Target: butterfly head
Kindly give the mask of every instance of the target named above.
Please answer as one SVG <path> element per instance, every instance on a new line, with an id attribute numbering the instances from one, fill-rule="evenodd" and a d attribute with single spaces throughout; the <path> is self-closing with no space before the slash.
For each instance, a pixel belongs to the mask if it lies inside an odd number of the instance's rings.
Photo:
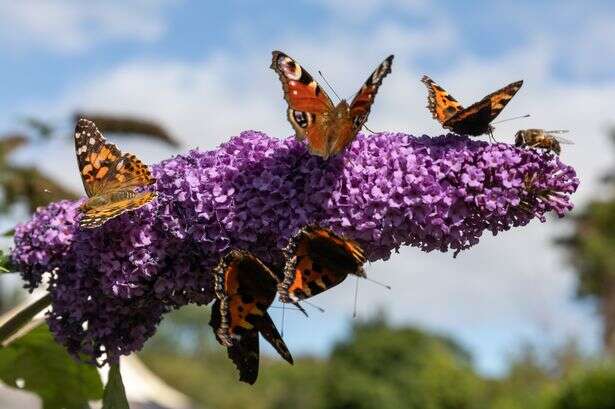
<path id="1" fill-rule="evenodd" d="M 525 142 L 525 131 L 523 130 L 519 130 L 515 135 L 515 146 L 518 147 L 522 146 Z"/>

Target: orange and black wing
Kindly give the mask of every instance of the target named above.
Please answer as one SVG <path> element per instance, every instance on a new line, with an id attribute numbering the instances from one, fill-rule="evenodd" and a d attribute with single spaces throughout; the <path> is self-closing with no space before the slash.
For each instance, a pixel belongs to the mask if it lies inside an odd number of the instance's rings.
<path id="1" fill-rule="evenodd" d="M 273 51 L 271 67 L 279 75 L 283 88 L 284 98 L 288 104 L 287 117 L 299 139 L 307 139 L 312 152 L 321 156 L 326 156 L 329 148 L 327 138 L 327 117 L 334 108 L 332 101 L 322 88 L 307 71 L 292 58 L 280 51 Z"/>
<path id="2" fill-rule="evenodd" d="M 490 132 L 492 129 L 490 123 L 497 117 L 512 98 L 521 88 L 523 81 L 518 81 L 508 85 L 503 88 L 488 95 L 480 101 L 458 112 L 444 122 L 443 126 L 458 134 L 478 136 Z"/>
<path id="3" fill-rule="evenodd" d="M 339 284 L 350 274 L 364 277 L 363 265 L 366 260 L 364 252 L 357 242 L 339 236 L 331 230 L 314 226 L 307 226 L 299 231 L 290 241 L 285 251 L 287 259 L 284 272 L 284 280 L 277 286 L 281 302 L 294 302 L 311 297 Z"/>
<path id="4" fill-rule="evenodd" d="M 157 196 L 156 192 L 139 192 L 141 193 L 136 193 L 128 199 L 120 200 L 112 202 L 86 210 L 79 222 L 79 226 L 86 228 L 95 228 L 100 226 L 109 220 L 118 216 L 125 212 L 137 209 L 145 205 L 151 201 Z"/>
<path id="5" fill-rule="evenodd" d="M 152 185 L 155 181 L 147 166 L 132 154 L 123 154 L 114 144 L 108 143 L 94 123 L 82 117 L 77 123 L 74 135 L 76 153 L 79 171 L 88 197 L 92 197 L 105 192 L 114 191 L 134 187 Z"/>
<path id="6" fill-rule="evenodd" d="M 463 109 L 460 103 L 445 90 L 431 79 L 429 76 L 424 75 L 421 80 L 426 86 L 428 90 L 428 103 L 427 107 L 432 114 L 432 116 L 442 124 L 443 124 L 450 118 Z"/>
<path id="7" fill-rule="evenodd" d="M 352 129 L 348 132 L 338 132 L 339 138 L 334 141 L 333 145 L 330 149 L 332 156 L 342 151 L 355 137 L 367 120 L 376 96 L 384 78 L 391 72 L 391 68 L 394 56 L 390 55 L 377 67 L 364 83 L 351 102 L 349 108 L 349 113 Z"/>
<path id="8" fill-rule="evenodd" d="M 227 313 L 221 309 L 221 300 L 216 300 L 213 305 L 210 322 L 210 326 L 213 328 L 216 339 L 223 345 L 227 346 L 227 354 L 234 364 L 239 372 L 239 380 L 250 384 L 254 384 L 258 376 L 259 368 L 259 336 L 257 331 L 248 332 L 228 345 L 221 339 L 218 333 L 222 323 L 222 314 Z"/>
<path id="9" fill-rule="evenodd" d="M 214 271 L 214 286 L 217 299 L 213 309 L 210 324 L 214 330 L 217 340 L 228 349 L 228 353 L 240 372 L 240 380 L 252 383 L 256 380 L 258 373 L 259 352 L 258 337 L 259 331 L 265 337 L 286 361 L 293 363 L 292 358 L 285 344 L 268 314 L 267 310 L 275 298 L 277 281 L 277 275 L 249 252 L 234 250 L 224 256 Z"/>

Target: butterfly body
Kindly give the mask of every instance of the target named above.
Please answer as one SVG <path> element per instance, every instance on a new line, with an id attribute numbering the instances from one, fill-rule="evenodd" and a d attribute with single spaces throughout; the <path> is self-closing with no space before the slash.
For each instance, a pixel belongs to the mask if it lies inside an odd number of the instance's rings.
<path id="1" fill-rule="evenodd" d="M 116 191 L 103 193 L 93 197 L 86 200 L 80 208 L 85 211 L 96 208 L 102 206 L 109 205 L 116 202 L 133 199 L 137 194 L 137 193 L 131 190 L 120 190 Z"/>
<path id="2" fill-rule="evenodd" d="M 92 228 L 100 226 L 110 219 L 145 205 L 156 197 L 156 192 L 139 192 L 135 189 L 146 187 L 156 182 L 151 175 L 148 168 L 135 155 L 122 153 L 115 145 L 108 143 L 92 121 L 82 118 L 78 121 L 75 131 L 75 146 L 78 165 L 82 180 L 88 199 L 81 205 L 80 210 L 83 216 L 80 221 L 81 227 Z"/>
<path id="3" fill-rule="evenodd" d="M 277 282 L 280 278 L 255 256 L 245 251 L 233 250 L 224 256 L 214 271 L 214 287 L 217 299 L 212 308 L 212 314 L 210 324 L 219 343 L 227 347 L 228 356 L 234 362 L 240 373 L 240 380 L 252 384 L 257 380 L 259 365 L 259 332 L 271 344 L 285 360 L 292 364 L 293 359 L 267 311 L 275 299 Z"/>
<path id="4" fill-rule="evenodd" d="M 309 152 L 327 159 L 339 153 L 344 150 L 346 146 L 352 142 L 367 119 L 375 97 L 384 77 L 390 72 L 393 59 L 392 55 L 385 59 L 364 83 L 359 91 L 350 102 L 343 100 L 335 106 L 326 93 L 307 71 L 300 66 L 296 61 L 281 51 L 273 51 L 271 68 L 278 74 L 283 86 L 284 97 L 288 104 L 287 117 L 293 128 L 298 139 L 307 140 Z"/>
<path id="5" fill-rule="evenodd" d="M 522 86 L 523 81 L 514 82 L 488 95 L 479 101 L 466 108 L 465 108 L 453 97 L 449 93 L 427 76 L 423 76 L 421 80 L 426 86 L 428 90 L 428 103 L 427 107 L 437 121 L 441 123 L 443 127 L 461 135 L 465 135 L 478 136 L 484 134 L 492 134 L 494 129 L 491 123 L 501 112 L 507 104 Z"/>
<path id="6" fill-rule="evenodd" d="M 294 302 L 314 296 L 341 283 L 350 274 L 366 277 L 362 267 L 367 258 L 358 243 L 335 234 L 333 231 L 315 226 L 307 226 L 299 231 L 291 240 L 285 251 L 288 255 L 284 273 L 284 280 L 277 286 L 281 302 Z"/>

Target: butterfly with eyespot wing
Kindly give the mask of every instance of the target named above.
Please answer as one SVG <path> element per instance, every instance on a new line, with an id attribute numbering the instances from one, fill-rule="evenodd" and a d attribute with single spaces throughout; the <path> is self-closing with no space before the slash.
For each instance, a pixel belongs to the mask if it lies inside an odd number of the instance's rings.
<path id="1" fill-rule="evenodd" d="M 232 250 L 222 258 L 214 271 L 214 286 L 217 299 L 213 305 L 210 324 L 219 343 L 227 348 L 228 355 L 239 371 L 241 381 L 253 384 L 258 377 L 259 365 L 259 332 L 287 362 L 293 364 L 293 359 L 267 311 L 275 298 L 277 282 L 282 278 L 278 276 L 255 256 L 246 251 Z"/>
<path id="2" fill-rule="evenodd" d="M 490 124 L 500 113 L 521 87 L 524 81 L 514 82 L 488 95 L 478 102 L 473 104 L 469 107 L 465 108 L 453 97 L 445 90 L 433 81 L 432 79 L 425 75 L 421 80 L 426 86 L 428 90 L 428 107 L 433 117 L 441 123 L 443 127 L 449 129 L 458 134 L 477 136 L 484 134 L 492 134 L 494 127 Z"/>
<path id="3" fill-rule="evenodd" d="M 353 141 L 359 131 L 367 120 L 370 110 L 383 79 L 390 73 L 394 56 L 390 55 L 381 63 L 365 82 L 350 103 L 343 99 L 336 107 L 327 94 L 306 70 L 301 67 L 296 61 L 281 51 L 273 51 L 271 68 L 278 74 L 283 86 L 284 97 L 288 104 L 287 117 L 296 133 L 296 137 L 301 140 L 306 139 L 310 153 L 320 156 L 326 159 L 339 153 L 349 144 Z"/>
<path id="4" fill-rule="evenodd" d="M 98 227 L 110 219 L 118 216 L 125 212 L 141 207 L 155 198 L 157 194 L 153 192 L 136 192 L 135 188 L 147 186 L 156 183 L 147 166 L 133 155 L 128 153 L 124 154 L 114 145 L 107 142 L 94 123 L 82 117 L 77 123 L 74 136 L 78 167 L 88 199 L 80 207 L 80 211 L 83 215 L 79 223 L 81 227 L 90 228 Z"/>
<path id="5" fill-rule="evenodd" d="M 281 302 L 296 302 L 314 296 L 339 284 L 350 274 L 366 277 L 363 267 L 366 258 L 363 250 L 357 242 L 337 235 L 332 230 L 315 226 L 305 226 L 290 241 L 285 250 L 286 262 L 283 281 L 278 286 L 279 297 Z"/>

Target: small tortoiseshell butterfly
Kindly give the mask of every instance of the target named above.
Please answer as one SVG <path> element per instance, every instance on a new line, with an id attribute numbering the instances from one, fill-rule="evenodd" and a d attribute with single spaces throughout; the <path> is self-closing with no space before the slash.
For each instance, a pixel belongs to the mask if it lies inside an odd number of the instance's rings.
<path id="1" fill-rule="evenodd" d="M 357 242 L 339 236 L 331 230 L 314 226 L 307 226 L 300 230 L 290 241 L 285 251 L 287 259 L 284 272 L 284 280 L 277 286 L 281 302 L 296 302 L 316 295 L 341 283 L 350 274 L 366 277 L 363 266 L 366 260 L 364 252 Z"/>
<path id="2" fill-rule="evenodd" d="M 301 67 L 294 59 L 279 51 L 273 51 L 271 68 L 277 72 L 283 85 L 284 97 L 288 104 L 287 117 L 295 131 L 298 139 L 307 139 L 309 150 L 312 154 L 320 156 L 326 159 L 339 153 L 351 142 L 367 120 L 372 104 L 384 77 L 390 72 L 394 56 L 390 55 L 382 62 L 364 83 L 361 88 L 350 103 L 343 99 L 336 107 L 327 94 L 306 70 Z"/>
<path id="3" fill-rule="evenodd" d="M 84 228 L 94 228 L 127 211 L 136 209 L 148 203 L 156 197 L 156 192 L 136 192 L 134 188 L 147 186 L 156 182 L 145 164 L 131 154 L 123 154 L 115 145 L 108 143 L 92 121 L 82 118 L 76 124 L 75 135 L 75 144 L 78 167 L 88 199 L 80 206 L 80 210 L 83 215 L 79 223 Z"/>
<path id="4" fill-rule="evenodd" d="M 213 305 L 210 324 L 214 331 L 216 339 L 221 345 L 226 346 L 229 358 L 233 361 L 240 373 L 240 381 L 252 384 L 257 380 L 259 368 L 259 332 L 268 341 L 285 360 L 292 364 L 293 359 L 267 311 L 275 298 L 277 284 L 280 278 L 256 257 L 247 251 L 231 250 L 220 262 L 214 270 L 214 285 L 217 299 Z"/>
<path id="5" fill-rule="evenodd" d="M 523 81 L 518 81 L 510 84 L 503 88 L 488 95 L 478 102 L 473 104 L 467 108 L 463 108 L 460 103 L 446 91 L 427 76 L 423 76 L 421 81 L 428 87 L 428 107 L 434 118 L 440 122 L 444 128 L 449 129 L 458 134 L 476 136 L 484 134 L 492 134 L 493 128 L 490 124 L 497 117 L 507 104 L 522 86 Z"/>

